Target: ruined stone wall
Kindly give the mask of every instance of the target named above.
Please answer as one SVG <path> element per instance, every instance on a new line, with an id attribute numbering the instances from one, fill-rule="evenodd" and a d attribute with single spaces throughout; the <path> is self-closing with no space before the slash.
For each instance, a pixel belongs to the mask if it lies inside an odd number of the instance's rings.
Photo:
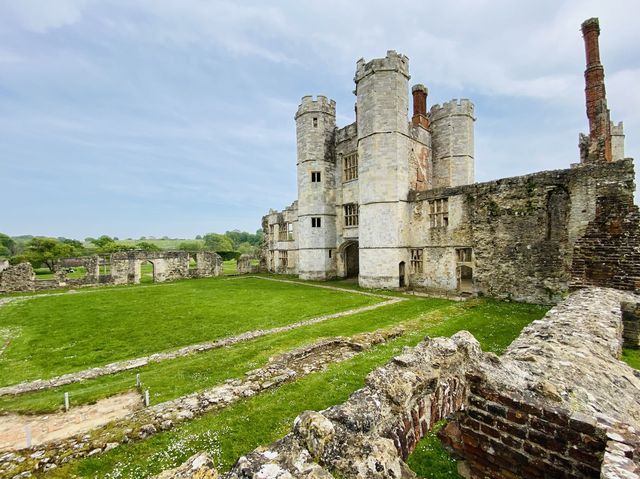
<path id="1" fill-rule="evenodd" d="M 612 185 L 596 200 L 595 217 L 589 223 L 585 233 L 575 244 L 571 274 L 571 285 L 577 287 L 590 286 L 608 286 L 631 291 L 640 290 L 640 212 L 637 206 L 633 204 L 633 189 L 621 188 L 617 185 Z"/>
<path id="2" fill-rule="evenodd" d="M 264 217 L 262 223 L 265 240 L 263 247 L 263 254 L 267 271 L 275 273 L 298 274 L 298 241 L 299 235 L 298 204 L 296 200 L 295 202 L 284 210 L 280 212 L 272 210 Z M 287 224 L 291 224 L 293 230 L 291 238 L 282 236 L 281 231 L 282 227 Z M 286 252 L 287 262 L 286 269 L 283 265 L 282 258 L 283 252 Z"/>
<path id="3" fill-rule="evenodd" d="M 8 268 L 0 272 L 0 292 L 9 292 L 30 291 L 34 291 L 35 274 L 30 263 L 25 262 Z"/>
<path id="4" fill-rule="evenodd" d="M 640 373 L 618 360 L 623 343 L 621 302 L 639 298 L 616 290 L 595 288 L 580 290 L 548 312 L 545 318 L 526 327 L 501 358 L 481 363 L 473 375 L 467 375 L 469 393 L 467 409 L 457 413 L 442 434 L 455 452 L 466 460 L 471 477 L 600 477 L 607 451 L 621 447 L 629 452 L 625 468 L 638 474 L 621 477 L 640 477 L 640 455 L 632 452 L 640 440 Z M 635 428 L 635 433 L 629 436 L 627 424 Z"/>
<path id="5" fill-rule="evenodd" d="M 452 289 L 460 272 L 455 250 L 462 248 L 472 248 L 473 288 L 475 292 L 498 298 L 509 298 L 532 302 L 557 302 L 570 287 L 574 245 L 583 236 L 596 216 L 596 200 L 611 197 L 612 191 L 625 201 L 616 199 L 622 208 L 632 202 L 634 187 L 633 161 L 629 159 L 620 162 L 586 164 L 570 169 L 544 172 L 453 188 L 442 188 L 414 194 L 410 197 L 415 203 L 411 218 L 409 244 L 411 248 L 423 248 L 425 258 L 423 275 L 413 275 L 410 282 L 417 286 L 436 289 Z M 430 202 L 446 198 L 448 205 L 448 226 L 432 227 L 430 223 Z M 637 218 L 630 214 L 628 224 L 621 227 L 628 233 L 619 237 L 630 245 L 636 240 L 631 225 Z M 587 247 L 604 240 L 596 234 L 602 228 L 600 223 L 592 224 L 595 239 L 590 243 L 584 243 L 582 251 L 587 251 Z M 621 279 L 629 276 L 621 272 L 628 267 L 620 263 L 615 263 Z M 629 246 L 629 264 L 635 264 L 634 250 Z M 608 215 L 614 210 L 603 208 L 602 213 Z M 609 258 L 613 258 L 615 248 L 610 248 Z M 606 285 L 611 283 L 602 282 L 594 284 Z"/>
<path id="6" fill-rule="evenodd" d="M 253 257 L 247 254 L 243 254 L 238 258 L 237 263 L 237 270 L 239 274 L 247 274 L 255 272 L 255 269 L 252 264 Z"/>
<path id="7" fill-rule="evenodd" d="M 154 266 L 153 282 L 160 282 L 193 277 L 212 277 L 222 275 L 222 258 L 214 252 L 198 252 L 195 257 L 198 266 L 194 269 L 189 269 L 190 258 L 191 254 L 183 251 L 164 251 L 160 252 L 131 251 L 111 254 L 109 263 L 112 272 L 108 275 L 100 275 L 101 257 L 96 255 L 89 257 L 74 258 L 72 263 L 84 266 L 87 273 L 81 278 L 68 278 L 63 268 L 58 268 L 52 280 L 36 280 L 33 269 L 29 263 L 25 263 L 12 267 L 0 273 L 0 292 L 27 291 L 114 284 L 128 284 L 140 282 L 141 264 L 149 260 Z"/>

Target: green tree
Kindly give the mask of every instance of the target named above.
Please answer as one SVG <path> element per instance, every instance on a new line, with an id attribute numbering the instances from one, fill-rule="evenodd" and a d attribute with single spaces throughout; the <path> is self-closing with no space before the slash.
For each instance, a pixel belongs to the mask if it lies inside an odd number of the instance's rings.
<path id="1" fill-rule="evenodd" d="M 238 246 L 237 251 L 238 251 L 243 254 L 255 254 L 256 247 L 250 243 L 248 242 L 243 242 Z"/>
<path id="2" fill-rule="evenodd" d="M 12 256 L 17 254 L 17 245 L 15 241 L 9 236 L 5 234 L 0 233 L 0 256 Z"/>
<path id="3" fill-rule="evenodd" d="M 204 236 L 204 241 L 206 249 L 216 251 L 233 251 L 234 247 L 232 242 L 227 236 L 215 233 L 209 233 Z"/>
<path id="4" fill-rule="evenodd" d="M 199 240 L 187 240 L 180 243 L 177 248 L 178 250 L 185 251 L 193 252 L 197 251 L 201 251 L 205 249 L 205 245 L 203 241 Z"/>
<path id="5" fill-rule="evenodd" d="M 53 272 L 60 258 L 76 256 L 81 253 L 73 244 L 65 243 L 54 238 L 36 237 L 29 242 L 23 255 L 35 268 L 43 264 Z"/>
<path id="6" fill-rule="evenodd" d="M 148 242 L 141 241 L 136 244 L 135 249 L 139 250 L 148 251 L 152 252 L 161 251 L 161 248 L 155 244 Z"/>
<path id="7" fill-rule="evenodd" d="M 92 239 L 91 242 L 96 245 L 99 249 L 107 248 L 107 247 L 111 246 L 112 243 L 116 243 L 114 239 L 106 235 L 103 235 L 96 239 Z"/>

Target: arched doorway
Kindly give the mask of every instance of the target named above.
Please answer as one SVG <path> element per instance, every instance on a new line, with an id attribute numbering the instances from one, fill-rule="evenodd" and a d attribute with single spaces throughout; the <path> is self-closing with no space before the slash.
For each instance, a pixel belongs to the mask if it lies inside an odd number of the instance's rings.
<path id="1" fill-rule="evenodd" d="M 458 268 L 458 291 L 461 293 L 473 293 L 473 270 L 471 267 L 464 265 L 460 265 Z"/>
<path id="2" fill-rule="evenodd" d="M 406 285 L 405 272 L 405 263 L 406 262 L 402 261 L 399 264 L 399 287 L 403 289 Z"/>
<path id="3" fill-rule="evenodd" d="M 351 278 L 358 277 L 359 273 L 359 247 L 357 242 L 350 242 L 343 250 L 345 270 L 345 274 L 347 278 Z"/>
<path id="4" fill-rule="evenodd" d="M 144 261 L 140 264 L 139 279 L 140 277 L 139 283 L 146 284 L 155 282 L 155 266 L 152 261 Z"/>

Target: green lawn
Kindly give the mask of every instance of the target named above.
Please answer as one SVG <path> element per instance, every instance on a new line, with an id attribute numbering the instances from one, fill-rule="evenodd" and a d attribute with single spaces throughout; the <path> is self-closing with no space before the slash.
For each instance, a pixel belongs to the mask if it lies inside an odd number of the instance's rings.
<path id="1" fill-rule="evenodd" d="M 119 360 L 137 357 L 194 343 L 213 340 L 251 330 L 281 326 L 323 314 L 332 313 L 381 301 L 377 298 L 303 286 L 253 279 L 226 280 L 222 278 L 212 278 L 153 285 L 98 289 L 87 292 L 69 293 L 58 296 L 39 297 L 23 302 L 7 304 L 0 309 L 0 336 L 11 334 L 11 342 L 0 358 L 0 386 L 33 379 L 46 378 Z"/>
<path id="2" fill-rule="evenodd" d="M 624 361 L 632 367 L 640 370 L 640 350 L 636 349 L 624 349 L 622 355 L 622 360 Z"/>
<path id="3" fill-rule="evenodd" d="M 355 324 L 384 327 L 399 323 L 405 324 L 409 331 L 400 338 L 375 347 L 343 363 L 333 364 L 324 372 L 313 374 L 277 389 L 237 403 L 219 412 L 211 413 L 184 424 L 172 431 L 156 435 L 145 441 L 121 446 L 105 454 L 69 464 L 52 471 L 48 477 L 94 477 L 127 478 L 144 477 L 180 463 L 197 451 L 204 450 L 210 453 L 222 470 L 228 469 L 239 456 L 281 437 L 290 430 L 293 419 L 301 412 L 308 409 L 319 410 L 346 400 L 350 394 L 364 384 L 364 379 L 371 370 L 385 363 L 405 346 L 413 346 L 426 336 L 447 336 L 465 328 L 475 335 L 485 350 L 501 353 L 528 323 L 543 316 L 547 308 L 539 306 L 481 300 L 453 304 L 447 301 L 417 298 L 359 316 L 343 323 L 337 321 L 314 326 L 328 328 L 324 332 L 329 335 L 334 333 L 331 328 L 339 329 L 346 328 L 343 334 L 350 334 L 359 328 Z M 437 444 L 428 448 L 421 446 L 411 459 L 411 465 L 418 470 L 427 470 L 433 460 L 438 460 L 443 475 L 434 477 L 453 477 L 454 466 Z M 240 348 L 229 348 L 228 355 L 239 354 Z"/>
<path id="4" fill-rule="evenodd" d="M 46 268 L 38 268 L 34 269 L 36 276 L 36 280 L 50 280 L 54 279 L 54 275 L 49 269 L 45 267 Z M 83 277 L 86 275 L 86 271 L 85 267 L 82 266 L 78 267 L 74 267 L 74 272 L 70 273 L 67 273 L 66 277 L 70 279 L 78 279 Z"/>
<path id="5" fill-rule="evenodd" d="M 233 274 L 237 273 L 237 263 L 235 259 L 231 260 L 223 261 L 223 270 L 224 274 Z"/>
<path id="6" fill-rule="evenodd" d="M 150 365 L 137 369 L 48 390 L 14 396 L 0 397 L 0 411 L 10 411 L 30 413 L 55 411 L 61 407 L 64 392 L 69 392 L 73 405 L 89 403 L 105 397 L 132 389 L 135 383 L 135 373 L 140 373 L 145 388 L 150 389 L 152 404 L 172 399 L 213 386 L 233 377 L 241 377 L 245 372 L 265 365 L 269 357 L 324 338 L 350 335 L 403 324 L 408 328 L 418 328 L 423 321 L 439 321 L 443 314 L 455 316 L 467 310 L 468 303 L 457 303 L 440 299 L 413 299 L 376 310 L 339 318 L 271 336 L 264 337 L 227 347 Z M 294 288 L 308 289 L 303 286 L 290 285 Z"/>

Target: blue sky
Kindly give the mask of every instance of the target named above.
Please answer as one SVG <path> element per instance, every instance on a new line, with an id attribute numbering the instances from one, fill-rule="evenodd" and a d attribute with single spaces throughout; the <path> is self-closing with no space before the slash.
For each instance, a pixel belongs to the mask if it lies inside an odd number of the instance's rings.
<path id="1" fill-rule="evenodd" d="M 640 30 L 634 25 L 640 11 L 638 0 L 513 1 L 501 0 L 432 1 L 420 0 L 372 1 L 250 1 L 226 2 L 197 0 L 0 0 L 0 233 L 82 237 L 108 234 L 122 238 L 146 236 L 192 237 L 208 232 L 235 229 L 255 231 L 268 208 L 282 209 L 296 198 L 294 113 L 303 94 L 323 94 L 337 100 L 339 127 L 353 121 L 353 77 L 356 59 L 381 57 L 391 48 L 409 56 L 412 80 L 429 86 L 429 106 L 456 98 L 470 98 L 476 105 L 476 180 L 481 181 L 567 166 L 578 161 L 577 134 L 587 129 L 583 92 L 584 50 L 579 27 L 584 19 L 598 15 L 602 30 L 600 41 L 612 119 L 626 123 L 626 156 L 637 157 L 640 146 Z"/>

